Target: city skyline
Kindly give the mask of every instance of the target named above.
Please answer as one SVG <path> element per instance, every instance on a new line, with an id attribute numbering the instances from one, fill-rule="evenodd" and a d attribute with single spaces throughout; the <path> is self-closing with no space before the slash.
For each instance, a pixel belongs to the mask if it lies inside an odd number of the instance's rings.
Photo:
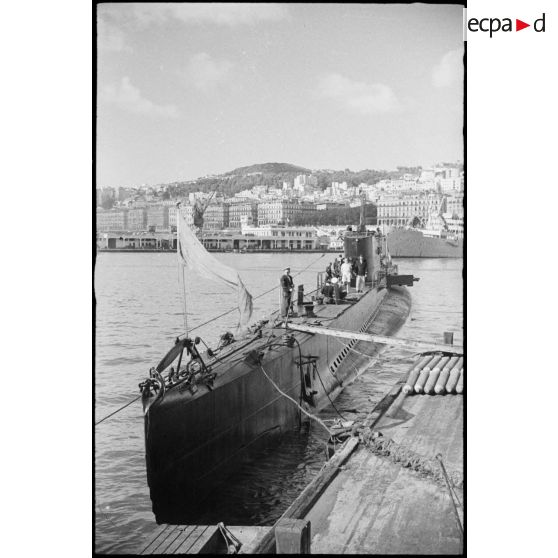
<path id="1" fill-rule="evenodd" d="M 399 165 L 423 165 L 427 162 L 463 160 L 463 111 L 462 12 L 460 6 L 397 5 L 177 4 L 105 4 L 98 6 L 97 187 L 191 180 L 209 174 L 220 174 L 241 166 L 267 162 L 286 162 L 309 168 L 392 169 Z"/>

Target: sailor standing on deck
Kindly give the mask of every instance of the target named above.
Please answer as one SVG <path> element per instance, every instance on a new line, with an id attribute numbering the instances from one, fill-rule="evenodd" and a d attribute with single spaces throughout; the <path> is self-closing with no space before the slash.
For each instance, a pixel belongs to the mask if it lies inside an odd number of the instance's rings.
<path id="1" fill-rule="evenodd" d="M 283 274 L 280 279 L 281 293 L 281 317 L 287 318 L 289 310 L 291 304 L 292 294 L 294 287 L 294 283 L 292 278 L 290 274 L 290 268 L 286 267 Z"/>
<path id="2" fill-rule="evenodd" d="M 341 273 L 341 280 L 346 289 L 346 293 L 349 294 L 349 288 L 351 279 L 352 267 L 351 263 L 345 257 L 342 264 L 340 269 Z"/>
<path id="3" fill-rule="evenodd" d="M 357 292 L 363 292 L 365 283 L 365 278 L 367 274 L 367 264 L 362 254 L 361 254 L 356 264 L 356 276 L 357 274 L 356 283 L 356 288 Z"/>

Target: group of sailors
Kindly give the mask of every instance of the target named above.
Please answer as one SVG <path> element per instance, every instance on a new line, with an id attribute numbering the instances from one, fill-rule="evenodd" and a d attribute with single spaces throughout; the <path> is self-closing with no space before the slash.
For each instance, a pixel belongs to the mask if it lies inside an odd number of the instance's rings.
<path id="1" fill-rule="evenodd" d="M 356 277 L 355 289 L 357 293 L 363 292 L 367 273 L 367 263 L 365 258 L 361 255 L 357 258 L 343 257 L 342 253 L 337 258 L 326 267 L 326 282 L 322 289 L 322 294 L 327 298 L 334 298 L 330 295 L 335 291 L 335 285 L 340 285 L 342 289 L 342 297 L 346 296 L 350 291 L 350 284 L 353 277 Z"/>
<path id="2" fill-rule="evenodd" d="M 326 278 L 323 286 L 321 292 L 326 302 L 336 301 L 345 297 L 350 291 L 350 284 L 354 276 L 356 278 L 355 287 L 356 292 L 360 293 L 364 291 L 365 282 L 367 274 L 367 263 L 365 258 L 361 255 L 357 258 L 343 257 L 342 253 L 337 258 L 326 267 Z M 294 286 L 293 278 L 290 274 L 290 267 L 286 267 L 280 280 L 281 292 L 281 317 L 287 319 L 291 308 Z"/>

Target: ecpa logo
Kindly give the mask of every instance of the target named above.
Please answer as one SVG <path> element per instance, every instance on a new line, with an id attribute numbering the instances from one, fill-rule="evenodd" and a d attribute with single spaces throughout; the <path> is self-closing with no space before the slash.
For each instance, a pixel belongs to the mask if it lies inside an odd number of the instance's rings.
<path id="1" fill-rule="evenodd" d="M 513 30 L 512 18 L 484 18 L 480 19 L 472 18 L 468 20 L 467 28 L 470 32 L 489 32 L 490 39 L 497 32 L 512 32 Z M 545 13 L 543 13 L 541 17 L 535 20 L 532 27 L 535 32 L 545 32 Z M 520 31 L 528 27 L 532 25 L 519 19 L 515 19 L 515 31 Z"/>

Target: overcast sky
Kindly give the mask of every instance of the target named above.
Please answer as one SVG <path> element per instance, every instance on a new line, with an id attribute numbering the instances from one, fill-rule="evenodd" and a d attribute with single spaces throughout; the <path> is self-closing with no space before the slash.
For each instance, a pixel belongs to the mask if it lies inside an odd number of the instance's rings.
<path id="1" fill-rule="evenodd" d="M 423 165 L 463 159 L 463 76 L 462 7 L 449 5 L 235 4 L 106 4 L 98 6 L 98 89 L 97 156 L 98 186 L 128 186 L 190 179 L 256 163 L 287 162 L 311 168 L 392 169 L 399 165 Z"/>

